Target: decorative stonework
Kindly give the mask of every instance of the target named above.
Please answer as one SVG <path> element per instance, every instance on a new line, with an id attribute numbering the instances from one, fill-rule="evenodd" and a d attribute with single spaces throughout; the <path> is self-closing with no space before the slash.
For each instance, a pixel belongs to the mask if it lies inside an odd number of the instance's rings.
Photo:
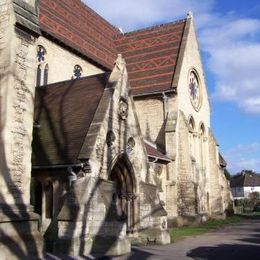
<path id="1" fill-rule="evenodd" d="M 197 72 L 193 69 L 189 72 L 189 92 L 190 100 L 192 105 L 196 111 L 199 111 L 200 107 L 201 107 L 202 97 L 201 91 L 200 82 Z"/>
<path id="2" fill-rule="evenodd" d="M 154 171 L 156 174 L 156 175 L 160 176 L 162 174 L 163 166 L 160 164 L 156 163 L 154 167 Z"/>
<path id="3" fill-rule="evenodd" d="M 106 142 L 109 147 L 111 147 L 116 139 L 116 137 L 113 131 L 111 130 L 109 130 L 106 137 Z"/>
<path id="4" fill-rule="evenodd" d="M 133 137 L 130 137 L 127 142 L 127 145 L 126 150 L 129 155 L 133 150 L 135 146 L 135 141 Z"/>
<path id="5" fill-rule="evenodd" d="M 14 88 L 15 92 L 14 93 L 15 97 L 13 100 L 13 105 L 12 105 L 14 113 L 12 131 L 11 129 L 13 143 L 11 153 L 11 162 L 10 171 L 12 179 L 8 184 L 9 191 L 14 195 L 21 196 L 17 192 L 18 189 L 23 194 L 23 179 L 25 174 L 25 166 L 24 162 L 26 151 L 27 134 L 28 130 L 26 129 L 25 122 L 25 116 L 27 112 L 28 108 L 28 104 L 32 103 L 32 94 L 26 85 L 28 70 L 31 66 L 30 62 L 30 58 L 28 56 L 30 44 L 33 44 L 28 40 L 30 39 L 20 38 L 21 44 L 17 47 L 16 52 L 15 61 L 16 67 L 15 67 Z"/>
<path id="6" fill-rule="evenodd" d="M 118 112 L 120 119 L 125 120 L 127 118 L 128 114 L 128 105 L 127 101 L 123 98 L 121 98 L 119 102 L 119 108 Z"/>

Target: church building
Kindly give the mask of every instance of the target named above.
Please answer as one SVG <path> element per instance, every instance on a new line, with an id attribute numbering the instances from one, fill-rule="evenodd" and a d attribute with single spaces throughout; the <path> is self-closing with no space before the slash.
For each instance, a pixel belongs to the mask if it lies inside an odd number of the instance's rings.
<path id="1" fill-rule="evenodd" d="M 0 255 L 2 259 L 21 259 L 29 256 L 37 258 L 42 257 L 44 251 L 63 255 L 82 256 L 90 254 L 111 255 L 122 255 L 131 251 L 131 245 L 152 243 L 159 244 L 171 243 L 168 228 L 178 226 L 200 223 L 211 218 L 224 218 L 232 208 L 232 196 L 224 172 L 226 163 L 219 151 L 219 147 L 210 127 L 210 106 L 207 88 L 193 17 L 191 12 L 182 20 L 125 33 L 111 24 L 79 0 L 4 0 L 0 5 L 0 80 L 1 136 L 0 213 Z"/>

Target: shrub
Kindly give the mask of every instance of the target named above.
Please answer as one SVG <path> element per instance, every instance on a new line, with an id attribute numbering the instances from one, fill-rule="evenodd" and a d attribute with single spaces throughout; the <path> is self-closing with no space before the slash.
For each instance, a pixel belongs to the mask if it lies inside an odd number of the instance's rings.
<path id="1" fill-rule="evenodd" d="M 251 212 L 253 211 L 256 204 L 256 200 L 254 199 L 236 199 L 235 202 L 235 206 L 237 207 L 241 207 L 243 208 L 243 212 Z"/>

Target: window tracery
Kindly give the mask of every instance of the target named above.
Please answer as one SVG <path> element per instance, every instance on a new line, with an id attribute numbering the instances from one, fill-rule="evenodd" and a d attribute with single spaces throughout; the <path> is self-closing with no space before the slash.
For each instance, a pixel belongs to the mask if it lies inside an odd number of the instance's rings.
<path id="1" fill-rule="evenodd" d="M 188 123 L 189 129 L 189 140 L 190 148 L 190 152 L 193 157 L 195 157 L 195 123 L 193 117 L 191 116 L 189 120 L 189 125 Z"/>
<path id="2" fill-rule="evenodd" d="M 48 85 L 48 80 L 49 66 L 47 62 L 47 54 L 46 50 L 43 46 L 39 45 L 37 47 L 37 62 L 36 79 L 36 86 Z"/>
<path id="3" fill-rule="evenodd" d="M 82 74 L 82 70 L 81 66 L 77 65 L 75 65 L 73 71 L 73 76 L 76 80 L 77 79 L 81 78 Z"/>
<path id="4" fill-rule="evenodd" d="M 206 154 L 205 155 L 206 147 L 205 149 L 206 136 L 204 124 L 202 123 L 200 126 L 199 130 L 200 146 L 199 144 L 200 152 L 200 165 L 203 170 L 205 168 Z"/>

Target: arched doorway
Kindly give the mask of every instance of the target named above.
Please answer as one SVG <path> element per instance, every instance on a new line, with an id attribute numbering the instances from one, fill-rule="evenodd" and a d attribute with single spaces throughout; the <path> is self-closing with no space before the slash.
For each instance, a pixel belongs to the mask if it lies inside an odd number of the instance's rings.
<path id="1" fill-rule="evenodd" d="M 115 183 L 116 192 L 113 195 L 113 201 L 116 209 L 118 220 L 122 221 L 126 221 L 127 227 L 127 232 L 131 234 L 134 230 L 135 222 L 135 214 L 136 216 L 135 207 L 135 180 L 133 171 L 131 163 L 125 155 L 118 156 L 118 158 L 111 171 L 109 179 Z"/>

